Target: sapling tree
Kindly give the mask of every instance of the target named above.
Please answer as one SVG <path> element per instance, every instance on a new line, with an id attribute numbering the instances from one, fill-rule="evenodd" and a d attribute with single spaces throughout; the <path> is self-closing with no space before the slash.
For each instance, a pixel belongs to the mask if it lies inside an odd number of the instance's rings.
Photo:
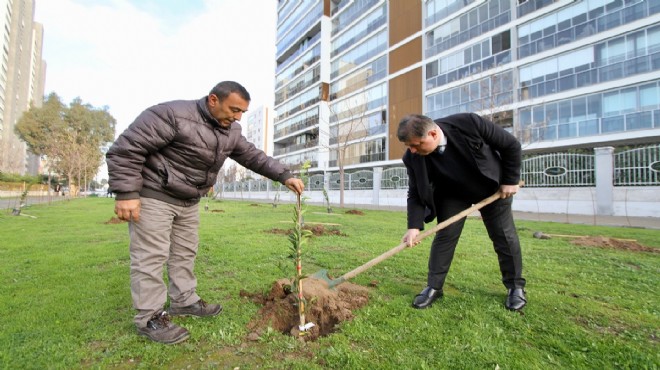
<path id="1" fill-rule="evenodd" d="M 277 181 L 272 181 L 272 186 L 275 190 L 275 193 L 274 198 L 272 204 L 273 208 L 276 208 L 279 203 L 280 197 L 280 190 L 281 184 Z"/>
<path id="2" fill-rule="evenodd" d="M 304 211 L 302 207 L 303 202 L 298 194 L 296 206 L 294 208 L 294 215 L 293 219 L 294 227 L 289 237 L 290 245 L 290 253 L 289 257 L 293 259 L 296 267 L 296 273 L 292 283 L 292 291 L 295 295 L 296 303 L 298 307 L 299 321 L 299 328 L 302 336 L 304 332 L 306 323 L 305 317 L 306 305 L 307 301 L 303 293 L 303 282 L 304 276 L 302 270 L 302 266 L 303 246 L 311 235 L 311 231 L 304 229 L 303 218 Z"/>
<path id="3" fill-rule="evenodd" d="M 294 208 L 293 221 L 294 228 L 289 236 L 290 246 L 290 252 L 288 257 L 293 260 L 295 268 L 295 276 L 292 280 L 291 291 L 295 294 L 296 304 L 298 308 L 299 320 L 299 331 L 300 335 L 304 335 L 308 327 L 305 318 L 307 301 L 303 293 L 303 282 L 304 276 L 302 270 L 302 266 L 303 246 L 311 235 L 311 231 L 305 230 L 304 225 L 304 209 L 303 209 L 305 198 L 298 194 L 296 204 Z M 306 183 L 309 176 L 307 171 L 311 166 L 310 162 L 306 161 L 301 167 L 300 176 L 301 180 Z"/>
<path id="4" fill-rule="evenodd" d="M 327 211 L 328 213 L 332 213 L 332 209 L 331 207 L 329 198 L 327 190 L 324 187 L 322 191 L 323 192 L 323 196 L 326 203 Z"/>

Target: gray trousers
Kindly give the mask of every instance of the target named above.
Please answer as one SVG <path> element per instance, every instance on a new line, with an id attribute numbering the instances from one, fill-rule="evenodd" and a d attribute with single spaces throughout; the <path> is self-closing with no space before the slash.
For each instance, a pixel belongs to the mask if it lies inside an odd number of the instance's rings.
<path id="1" fill-rule="evenodd" d="M 197 282 L 193 271 L 198 245 L 199 210 L 197 205 L 187 207 L 177 206 L 155 199 L 142 197 L 139 222 L 129 222 L 130 246 L 130 281 L 133 307 L 138 311 L 133 321 L 137 327 L 144 327 L 153 315 L 163 310 L 169 293 L 171 307 L 181 307 L 190 305 L 201 299 L 196 293 Z M 163 265 L 167 265 L 168 287 L 164 286 Z"/>

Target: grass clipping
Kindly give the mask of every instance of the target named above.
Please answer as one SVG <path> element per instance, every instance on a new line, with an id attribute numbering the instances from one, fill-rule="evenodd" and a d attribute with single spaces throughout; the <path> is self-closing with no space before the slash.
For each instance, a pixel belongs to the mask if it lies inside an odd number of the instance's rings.
<path id="1" fill-rule="evenodd" d="M 248 338 L 252 340 L 258 340 L 264 332 L 271 328 L 283 333 L 302 338 L 307 341 L 312 341 L 336 331 L 337 325 L 343 321 L 351 320 L 354 316 L 352 311 L 363 306 L 368 303 L 368 288 L 346 282 L 329 289 L 326 282 L 312 278 L 305 278 L 303 281 L 305 298 L 312 303 L 308 306 L 306 315 L 307 321 L 315 324 L 304 336 L 300 335 L 296 296 L 291 290 L 291 281 L 287 279 L 281 279 L 273 283 L 270 292 L 266 294 L 252 294 L 242 291 L 241 295 L 249 298 L 254 302 L 263 306 L 259 311 L 256 318 L 247 325 L 250 332 Z"/>

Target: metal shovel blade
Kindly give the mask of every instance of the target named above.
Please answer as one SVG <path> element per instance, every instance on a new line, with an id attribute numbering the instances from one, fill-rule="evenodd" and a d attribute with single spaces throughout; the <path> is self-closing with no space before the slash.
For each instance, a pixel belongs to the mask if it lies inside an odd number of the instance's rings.
<path id="1" fill-rule="evenodd" d="M 311 278 L 326 282 L 329 288 L 333 288 L 338 285 L 346 281 L 346 280 L 343 276 L 336 279 L 331 279 L 328 274 L 328 270 L 325 269 L 321 269 L 309 277 Z"/>

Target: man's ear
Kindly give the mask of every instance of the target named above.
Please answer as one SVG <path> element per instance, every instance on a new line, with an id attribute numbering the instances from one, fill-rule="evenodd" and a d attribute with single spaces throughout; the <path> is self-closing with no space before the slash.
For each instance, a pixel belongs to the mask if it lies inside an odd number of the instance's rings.
<path id="1" fill-rule="evenodd" d="M 214 106 L 215 105 L 218 104 L 219 100 L 217 96 L 214 94 L 209 94 L 207 100 L 207 101 L 209 104 L 209 106 L 212 102 Z"/>

